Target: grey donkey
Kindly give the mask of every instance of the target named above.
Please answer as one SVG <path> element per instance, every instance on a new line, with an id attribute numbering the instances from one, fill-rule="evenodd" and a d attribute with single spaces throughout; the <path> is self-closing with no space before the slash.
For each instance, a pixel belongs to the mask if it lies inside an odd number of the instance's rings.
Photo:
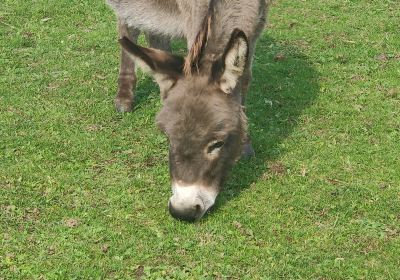
<path id="1" fill-rule="evenodd" d="M 120 41 L 122 47 L 118 94 L 115 100 L 116 109 L 121 112 L 131 111 L 134 97 L 133 91 L 136 84 L 135 65 L 152 75 L 159 85 L 163 106 L 156 119 L 157 125 L 169 140 L 169 166 L 173 193 L 168 203 L 170 214 L 177 219 L 189 221 L 197 221 L 213 206 L 230 169 L 241 156 L 254 154 L 247 132 L 247 121 L 243 106 L 252 75 L 251 68 L 256 41 L 265 26 L 268 0 L 201 0 L 197 1 L 183 0 L 106 0 L 117 15 Z M 188 55 L 184 58 L 170 54 L 170 38 L 186 38 L 188 50 Z M 145 34 L 151 49 L 136 45 L 137 37 L 142 30 Z"/>

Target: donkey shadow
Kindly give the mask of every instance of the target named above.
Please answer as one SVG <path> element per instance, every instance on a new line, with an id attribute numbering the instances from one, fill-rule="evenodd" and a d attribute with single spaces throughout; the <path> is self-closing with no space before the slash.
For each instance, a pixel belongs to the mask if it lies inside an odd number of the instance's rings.
<path id="1" fill-rule="evenodd" d="M 249 130 L 256 156 L 248 160 L 240 160 L 233 169 L 210 214 L 217 212 L 220 207 L 236 197 L 243 191 L 262 178 L 272 174 L 268 167 L 269 163 L 276 166 L 274 172 L 285 172 L 284 167 L 278 163 L 281 155 L 280 144 L 296 128 L 299 118 L 307 107 L 311 106 L 319 91 L 318 74 L 311 64 L 307 57 L 293 46 L 278 43 L 271 37 L 263 34 L 258 41 L 253 66 L 253 81 L 246 99 L 246 110 L 249 121 Z"/>

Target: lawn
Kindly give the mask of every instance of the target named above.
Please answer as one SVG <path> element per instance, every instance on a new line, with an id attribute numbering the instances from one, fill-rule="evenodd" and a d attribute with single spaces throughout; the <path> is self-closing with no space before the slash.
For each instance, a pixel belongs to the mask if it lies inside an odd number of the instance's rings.
<path id="1" fill-rule="evenodd" d="M 161 104 L 156 84 L 148 76 L 138 73 L 137 105 L 132 113 L 120 114 L 114 111 L 113 101 L 116 90 L 119 59 L 115 16 L 103 1 L 51 0 L 2 0 L 0 4 L 0 279 L 318 279 L 400 279 L 400 20 L 400 7 L 397 0 L 277 0 L 271 8 L 268 27 L 258 42 L 254 66 L 254 79 L 247 101 L 249 126 L 257 157 L 239 163 L 234 169 L 213 211 L 198 223 L 190 224 L 174 220 L 168 213 L 167 202 L 171 194 L 168 171 L 168 142 L 153 123 Z M 175 42 L 175 52 L 184 53 L 182 42 Z"/>

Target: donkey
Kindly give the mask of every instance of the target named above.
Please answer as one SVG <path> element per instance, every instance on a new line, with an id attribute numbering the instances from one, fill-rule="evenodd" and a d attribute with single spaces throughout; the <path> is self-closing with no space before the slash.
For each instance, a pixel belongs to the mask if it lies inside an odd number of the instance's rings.
<path id="1" fill-rule="evenodd" d="M 116 109 L 121 112 L 131 111 L 133 102 L 136 80 L 134 68 L 136 63 L 144 71 L 150 73 L 159 85 L 163 106 L 156 119 L 157 126 L 169 139 L 169 166 L 173 193 L 168 204 L 170 214 L 175 218 L 188 221 L 198 221 L 213 205 L 229 170 L 240 157 L 254 154 L 250 139 L 247 133 L 247 121 L 244 111 L 245 98 L 252 76 L 251 67 L 256 41 L 265 25 L 268 0 L 201 0 L 197 1 L 185 0 L 106 0 L 118 17 L 119 42 L 122 46 L 118 93 L 115 100 Z M 186 39 L 189 52 L 185 59 L 170 53 L 170 39 L 176 37 Z M 140 31 L 144 31 L 151 48 L 142 47 L 136 44 Z"/>

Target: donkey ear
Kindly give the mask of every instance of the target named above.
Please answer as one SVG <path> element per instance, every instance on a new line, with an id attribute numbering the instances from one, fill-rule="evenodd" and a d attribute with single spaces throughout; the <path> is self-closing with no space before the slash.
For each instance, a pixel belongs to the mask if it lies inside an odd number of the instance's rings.
<path id="1" fill-rule="evenodd" d="M 232 93 L 244 71 L 248 58 L 249 49 L 248 40 L 244 32 L 236 28 L 231 35 L 230 39 L 220 60 L 216 61 L 212 67 L 212 75 L 211 79 L 219 83 L 221 90 L 228 94 Z"/>
<path id="2" fill-rule="evenodd" d="M 182 57 L 176 56 L 164 51 L 155 49 L 142 47 L 131 42 L 128 38 L 124 37 L 118 41 L 123 48 L 129 55 L 139 66 L 142 70 L 152 75 L 156 81 L 159 85 L 162 93 L 170 89 L 175 83 L 183 74 L 183 70 L 184 60 Z"/>

